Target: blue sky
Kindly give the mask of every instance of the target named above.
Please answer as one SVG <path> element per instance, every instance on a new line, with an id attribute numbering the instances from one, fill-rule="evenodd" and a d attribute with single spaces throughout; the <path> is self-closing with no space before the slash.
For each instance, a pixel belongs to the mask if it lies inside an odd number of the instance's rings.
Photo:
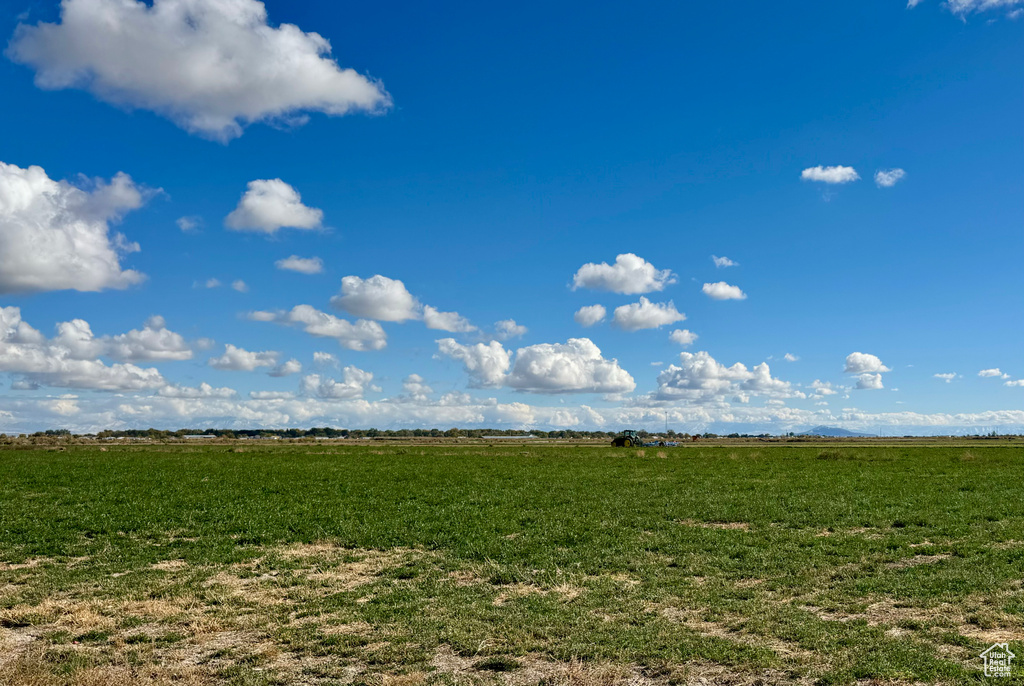
<path id="1" fill-rule="evenodd" d="M 1024 430 L 1023 354 L 1024 130 L 1024 0 L 743 4 L 522 3 L 506 6 L 266 2 L 205 0 L 1 2 L 0 32 L 10 39 L 0 65 L 0 163 L 0 433 L 50 428 L 234 426 L 657 428 L 666 420 L 678 431 L 790 431 L 821 424 L 882 433 Z M 605 307 L 603 321 L 583 327 L 581 307 Z M 275 266 L 292 255 L 309 261 L 303 273 Z"/>

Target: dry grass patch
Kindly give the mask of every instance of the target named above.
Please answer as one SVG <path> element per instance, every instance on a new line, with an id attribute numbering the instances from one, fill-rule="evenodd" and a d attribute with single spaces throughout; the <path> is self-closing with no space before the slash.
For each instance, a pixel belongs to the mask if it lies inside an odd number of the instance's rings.
<path id="1" fill-rule="evenodd" d="M 814 652 L 803 648 L 797 644 L 774 637 L 750 633 L 744 626 L 747 618 L 740 616 L 732 616 L 723 621 L 706 619 L 707 609 L 670 607 L 658 607 L 656 612 L 669 621 L 682 624 L 696 633 L 729 641 L 769 649 L 781 657 L 793 658 L 805 663 L 815 660 L 816 656 Z"/>
<path id="2" fill-rule="evenodd" d="M 459 655 L 447 646 L 441 646 L 430 662 L 433 672 L 428 676 L 429 683 L 480 684 L 500 684 L 504 686 L 645 686 L 663 686 L 669 684 L 693 686 L 709 686 L 714 683 L 732 686 L 773 686 L 780 684 L 800 683 L 789 675 L 776 670 L 764 670 L 745 672 L 713 663 L 697 662 L 658 670 L 654 673 L 637 665 L 625 665 L 604 661 L 554 661 L 542 655 L 532 654 L 514 658 L 502 656 L 470 656 Z M 399 679 L 406 677 L 413 679 L 412 684 L 423 683 L 418 681 L 420 673 L 390 678 Z M 382 684 L 394 683 L 382 679 Z"/>
<path id="3" fill-rule="evenodd" d="M 493 606 L 501 606 L 514 599 L 535 595 L 547 596 L 551 594 L 556 594 L 562 602 L 568 603 L 580 596 L 584 589 L 570 584 L 564 583 L 546 589 L 538 585 L 518 583 L 504 586 L 492 602 Z"/>
<path id="4" fill-rule="evenodd" d="M 748 531 L 752 528 L 750 524 L 745 522 L 713 522 L 699 521 L 687 519 L 678 521 L 681 525 L 700 528 L 727 530 L 737 530 Z"/>
<path id="5" fill-rule="evenodd" d="M 934 564 L 950 558 L 951 554 L 945 554 L 927 555 L 916 555 L 912 557 L 892 562 L 886 564 L 886 567 L 894 569 L 904 569 L 927 564 Z"/>

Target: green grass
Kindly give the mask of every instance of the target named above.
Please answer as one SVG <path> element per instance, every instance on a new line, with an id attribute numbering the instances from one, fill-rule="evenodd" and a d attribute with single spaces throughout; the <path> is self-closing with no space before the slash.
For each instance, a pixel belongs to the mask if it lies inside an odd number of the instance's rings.
<path id="1" fill-rule="evenodd" d="M 190 655 L 191 676 L 238 683 L 342 682 L 357 674 L 435 681 L 451 678 L 601 681 L 592 670 L 681 683 L 698 676 L 846 684 L 862 680 L 977 684 L 981 680 L 978 653 L 997 639 L 1010 641 L 1024 665 L 1024 496 L 1024 452 L 1014 447 L 706 447 L 634 450 L 524 445 L 488 447 L 305 444 L 267 447 L 122 446 L 0 452 L 0 562 L 0 631 L 48 637 L 50 654 L 34 657 L 54 684 L 104 669 L 139 669 L 160 657 Z M 101 619 L 67 619 L 86 605 Z"/>

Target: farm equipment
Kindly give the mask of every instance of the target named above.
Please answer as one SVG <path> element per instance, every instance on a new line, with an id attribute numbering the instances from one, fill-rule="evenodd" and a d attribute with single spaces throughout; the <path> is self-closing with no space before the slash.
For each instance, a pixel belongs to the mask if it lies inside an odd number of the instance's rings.
<path id="1" fill-rule="evenodd" d="M 615 437 L 611 442 L 612 447 L 632 447 L 641 445 L 641 440 L 635 430 L 624 430 L 621 434 Z"/>

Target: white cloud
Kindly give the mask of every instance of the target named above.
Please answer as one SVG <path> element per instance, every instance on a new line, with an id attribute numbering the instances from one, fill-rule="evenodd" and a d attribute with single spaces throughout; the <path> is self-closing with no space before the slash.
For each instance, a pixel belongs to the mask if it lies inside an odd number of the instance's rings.
<path id="1" fill-rule="evenodd" d="M 307 207 L 301 201 L 301 196 L 292 186 L 278 178 L 265 180 L 253 180 L 248 183 L 247 188 L 237 206 L 225 219 L 225 224 L 229 229 L 241 231 L 256 231 L 272 234 L 284 227 L 303 229 L 320 229 L 324 213 L 319 209 Z"/>
<path id="2" fill-rule="evenodd" d="M 617 255 L 615 265 L 590 263 L 582 265 L 573 277 L 573 290 L 580 288 L 611 291 L 617 293 L 629 295 L 663 290 L 666 286 L 676 282 L 675 276 L 669 269 L 659 270 L 642 258 L 631 253 Z"/>
<path id="3" fill-rule="evenodd" d="M 306 258 L 302 258 L 296 255 L 276 261 L 275 265 L 277 269 L 292 271 L 309 275 L 318 274 L 323 271 L 323 262 L 320 257 Z"/>
<path id="4" fill-rule="evenodd" d="M 670 333 L 669 340 L 684 347 L 691 345 L 698 339 L 698 335 L 687 329 L 676 329 Z"/>
<path id="5" fill-rule="evenodd" d="M 361 319 L 353 323 L 318 310 L 309 305 L 302 304 L 294 307 L 289 311 L 260 311 L 252 312 L 247 316 L 250 320 L 276 323 L 284 325 L 296 326 L 312 336 L 335 339 L 342 347 L 358 351 L 380 350 L 387 346 L 387 336 L 381 325 L 376 322 Z"/>
<path id="6" fill-rule="evenodd" d="M 325 367 L 338 367 L 339 363 L 338 358 L 333 354 L 325 352 L 315 351 L 313 355 L 314 364 Z"/>
<path id="7" fill-rule="evenodd" d="M 331 304 L 355 316 L 384 321 L 397 322 L 419 318 L 419 304 L 406 288 L 402 281 L 388 278 L 381 275 L 376 275 L 365 280 L 356 276 L 347 276 L 342 279 L 341 294 L 331 298 Z"/>
<path id="8" fill-rule="evenodd" d="M 658 328 L 662 326 L 685 320 L 686 316 L 676 310 L 673 302 L 663 303 L 652 303 L 646 298 L 641 296 L 638 302 L 618 307 L 614 310 L 613 319 L 614 325 L 626 331 L 634 331 L 643 329 Z"/>
<path id="9" fill-rule="evenodd" d="M 1000 377 L 1006 379 L 1010 378 L 1008 374 L 1003 373 L 999 368 L 993 368 L 989 369 L 985 369 L 978 372 L 978 377 Z"/>
<path id="10" fill-rule="evenodd" d="M 659 386 L 655 396 L 663 400 L 683 400 L 699 403 L 719 403 L 730 397 L 738 395 L 745 399 L 749 394 L 776 398 L 805 397 L 803 393 L 792 389 L 791 384 L 772 377 L 768 363 L 761 363 L 750 369 L 740 362 L 728 367 L 718 362 L 706 350 L 695 353 L 680 352 L 680 365 L 671 365 L 658 375 L 657 380 Z"/>
<path id="11" fill-rule="evenodd" d="M 198 231 L 202 224 L 202 219 L 198 216 L 185 216 L 176 220 L 176 224 L 181 231 L 187 233 Z"/>
<path id="12" fill-rule="evenodd" d="M 786 353 L 784 356 L 784 360 L 788 362 L 794 362 L 799 361 L 799 357 L 791 353 Z"/>
<path id="13" fill-rule="evenodd" d="M 817 379 L 810 384 L 809 388 L 813 391 L 815 395 L 822 396 L 836 395 L 838 391 L 834 389 L 831 382 L 823 382 Z"/>
<path id="14" fill-rule="evenodd" d="M 276 377 L 283 377 L 298 373 L 302 371 L 302 364 L 296 359 L 290 359 L 268 372 L 269 376 Z"/>
<path id="15" fill-rule="evenodd" d="M 472 345 L 462 345 L 451 338 L 436 340 L 438 346 L 439 354 L 462 362 L 465 370 L 471 379 L 471 386 L 480 388 L 501 386 L 510 365 L 511 354 L 499 342 L 479 343 Z"/>
<path id="16" fill-rule="evenodd" d="M 428 305 L 423 308 L 423 318 L 426 328 L 434 330 L 441 330 L 451 332 L 469 332 L 477 330 L 467 319 L 461 316 L 456 312 L 442 312 Z"/>
<path id="17" fill-rule="evenodd" d="M 1004 385 L 1008 387 L 1024 387 L 1024 379 L 1005 381 Z"/>
<path id="18" fill-rule="evenodd" d="M 702 288 L 703 293 L 715 300 L 742 300 L 747 298 L 747 295 L 738 287 L 722 281 L 714 283 L 705 283 Z"/>
<path id="19" fill-rule="evenodd" d="M 209 366 L 217 369 L 239 371 L 252 371 L 260 367 L 272 367 L 276 365 L 279 353 L 274 351 L 252 352 L 230 344 L 226 344 L 224 355 L 208 359 Z"/>
<path id="20" fill-rule="evenodd" d="M 197 387 L 193 387 L 174 385 L 168 385 L 163 387 L 158 390 L 158 395 L 163 397 L 192 399 L 203 398 L 230 398 L 236 396 L 237 392 L 233 389 L 226 387 L 216 388 L 207 383 L 203 382 Z"/>
<path id="21" fill-rule="evenodd" d="M 331 426 L 402 428 L 458 426 L 468 428 L 501 427 L 527 429 L 569 427 L 583 429 L 629 426 L 656 432 L 664 429 L 666 418 L 677 431 L 728 433 L 732 431 L 779 433 L 823 424 L 884 435 L 970 433 L 986 433 L 994 428 L 1018 434 L 1024 426 L 1024 410 L 998 410 L 970 413 L 866 412 L 853 408 L 831 410 L 824 406 L 808 409 L 750 403 L 668 401 L 642 397 L 624 405 L 593 408 L 586 405 L 506 403 L 461 392 L 446 393 L 435 400 L 417 401 L 404 396 L 374 400 L 359 398 L 327 398 L 270 391 L 254 391 L 245 399 L 213 397 L 185 398 L 163 397 L 155 393 L 92 394 L 86 398 L 41 398 L 13 395 L 0 396 L 0 423 L 5 431 L 32 431 L 55 424 L 54 417 L 60 417 L 60 425 L 77 432 L 92 432 L 107 428 L 178 428 L 182 426 L 221 426 L 227 428 L 278 428 L 284 426 Z M 73 414 L 57 415 L 58 410 Z"/>
<path id="22" fill-rule="evenodd" d="M 833 166 L 825 167 L 820 165 L 815 167 L 804 169 L 801 174 L 801 178 L 806 181 L 821 182 L 831 184 L 843 184 L 859 180 L 859 175 L 852 167 L 838 166 Z"/>
<path id="23" fill-rule="evenodd" d="M 181 335 L 166 328 L 166 323 L 163 317 L 153 316 L 146 321 L 143 330 L 132 330 L 126 333 L 100 339 L 103 344 L 103 350 L 101 354 L 122 362 L 187 360 L 192 358 L 192 351 Z"/>
<path id="24" fill-rule="evenodd" d="M 392 101 L 381 85 L 349 69 L 342 69 L 330 56 L 331 44 L 317 33 L 306 33 L 293 24 L 269 25 L 264 4 L 255 0 L 155 0 L 151 5 L 135 0 L 62 0 L 60 24 L 19 25 L 6 53 L 11 59 L 36 69 L 36 84 L 43 89 L 80 88 L 115 106 L 148 109 L 166 117 L 187 131 L 224 141 L 241 135 L 244 125 L 267 120 L 301 125 L 306 119 L 302 112 L 315 111 L 338 116 L 354 111 L 383 112 Z"/>
<path id="25" fill-rule="evenodd" d="M 92 291 L 127 288 L 144 280 L 144 275 L 134 270 L 122 270 L 120 262 L 123 255 L 139 250 L 139 245 L 130 242 L 121 234 L 110 231 L 110 223 L 118 221 L 126 212 L 140 207 L 153 192 L 136 186 L 129 176 L 120 172 L 108 183 L 101 180 L 87 181 L 86 191 L 66 182 L 51 180 L 40 166 L 31 166 L 26 169 L 0 162 L 0 294 L 65 290 Z"/>
<path id="26" fill-rule="evenodd" d="M 958 376 L 954 373 L 937 373 L 933 375 L 933 377 L 939 379 L 943 380 L 947 383 L 952 383 L 950 382 Z"/>
<path id="27" fill-rule="evenodd" d="M 249 396 L 255 400 L 263 400 L 276 401 L 293 399 L 296 395 L 294 393 L 285 391 L 250 391 Z"/>
<path id="28" fill-rule="evenodd" d="M 303 378 L 300 385 L 300 391 L 304 394 L 320 398 L 339 399 L 362 398 L 366 391 L 379 391 L 380 389 L 372 384 L 373 374 L 353 366 L 347 366 L 342 370 L 343 379 L 339 381 L 328 377 L 323 377 L 317 374 L 308 375 Z"/>
<path id="29" fill-rule="evenodd" d="M 602 305 L 596 304 L 594 305 L 581 307 L 574 315 L 574 320 L 579 324 L 585 327 L 590 327 L 604 320 L 606 316 L 606 308 Z"/>
<path id="30" fill-rule="evenodd" d="M 411 374 L 403 380 L 403 389 L 412 399 L 421 401 L 426 399 L 433 391 L 425 382 L 422 376 L 415 374 Z"/>
<path id="31" fill-rule="evenodd" d="M 493 338 L 503 341 L 521 337 L 528 332 L 527 327 L 516 323 L 515 319 L 508 319 L 495 322 Z"/>
<path id="32" fill-rule="evenodd" d="M 962 18 L 970 14 L 983 12 L 993 10 L 1005 9 L 1009 10 L 1019 5 L 1024 4 L 1024 0 L 947 0 L 944 4 L 952 13 Z M 1016 18 L 1018 10 L 1009 11 L 1010 18 Z"/>
<path id="33" fill-rule="evenodd" d="M 79 319 L 57 324 L 58 336 L 48 339 L 22 319 L 20 309 L 16 307 L 2 307 L 0 311 L 0 371 L 20 375 L 20 388 L 47 386 L 103 390 L 134 390 L 159 388 L 167 384 L 155 368 L 144 369 L 129 363 L 107 365 L 98 358 L 104 356 L 127 360 L 154 359 L 187 359 L 185 352 L 177 347 L 185 343 L 175 338 L 178 334 L 161 335 L 155 326 L 164 324 L 161 319 L 151 319 L 145 330 L 113 337 L 95 338 L 88 323 Z"/>
<path id="34" fill-rule="evenodd" d="M 511 388 L 540 393 L 619 393 L 633 391 L 636 386 L 633 377 L 619 366 L 617 360 L 603 358 L 600 350 L 589 338 L 569 339 L 565 344 L 539 344 L 519 349 L 516 354 L 515 361 L 506 383 Z"/>
<path id="35" fill-rule="evenodd" d="M 855 388 L 861 390 L 879 390 L 884 388 L 881 373 L 863 373 L 858 375 Z"/>
<path id="36" fill-rule="evenodd" d="M 877 356 L 858 352 L 854 352 L 847 356 L 844 371 L 852 374 L 869 373 L 888 372 L 892 370 L 885 366 Z"/>
<path id="37" fill-rule="evenodd" d="M 880 188 L 889 188 L 894 186 L 906 176 L 905 171 L 899 167 L 893 169 L 877 171 L 874 177 L 876 185 Z"/>
<path id="38" fill-rule="evenodd" d="M 720 257 L 718 256 L 712 255 L 711 258 L 715 264 L 716 268 L 723 268 L 735 266 L 739 266 L 738 263 L 725 256 Z"/>
<path id="39" fill-rule="evenodd" d="M 249 291 L 249 288 L 245 281 L 240 279 L 232 282 L 231 288 L 238 292 L 245 293 Z"/>
<path id="40" fill-rule="evenodd" d="M 219 288 L 222 284 L 218 279 L 214 278 L 209 278 L 203 285 L 207 289 Z"/>

